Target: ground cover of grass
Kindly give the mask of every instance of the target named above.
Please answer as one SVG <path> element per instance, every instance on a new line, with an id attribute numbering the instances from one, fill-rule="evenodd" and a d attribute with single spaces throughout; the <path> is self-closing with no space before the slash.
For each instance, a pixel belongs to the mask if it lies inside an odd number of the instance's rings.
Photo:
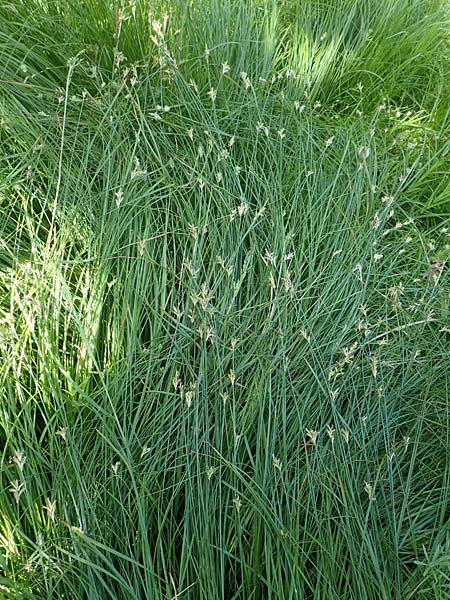
<path id="1" fill-rule="evenodd" d="M 251 0 L 129 0 L 21 0 L 0 3 L 0 598 L 115 600 L 444 599 L 450 597 L 449 260 L 450 244 L 448 3 L 436 0 L 287 1 Z"/>

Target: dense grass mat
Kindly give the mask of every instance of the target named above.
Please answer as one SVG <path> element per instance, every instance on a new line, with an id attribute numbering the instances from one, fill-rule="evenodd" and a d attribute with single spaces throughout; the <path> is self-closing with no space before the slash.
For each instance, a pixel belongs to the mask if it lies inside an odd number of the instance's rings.
<path id="1" fill-rule="evenodd" d="M 0 598 L 82 600 L 334 600 L 443 600 L 450 597 L 449 278 L 450 239 L 448 3 L 435 0 L 270 1 L 266 0 L 78 1 L 18 0 L 0 5 Z"/>

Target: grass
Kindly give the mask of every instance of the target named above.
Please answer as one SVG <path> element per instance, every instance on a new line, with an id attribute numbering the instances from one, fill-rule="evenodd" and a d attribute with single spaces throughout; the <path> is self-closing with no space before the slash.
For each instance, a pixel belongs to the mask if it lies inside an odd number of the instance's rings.
<path id="1" fill-rule="evenodd" d="M 444 600 L 450 593 L 449 287 L 447 262 L 450 256 L 448 5 L 437 0 L 294 2 L 219 0 L 184 2 L 20 0 L 0 6 L 0 583 L 2 598 L 117 600 L 413 599 Z"/>

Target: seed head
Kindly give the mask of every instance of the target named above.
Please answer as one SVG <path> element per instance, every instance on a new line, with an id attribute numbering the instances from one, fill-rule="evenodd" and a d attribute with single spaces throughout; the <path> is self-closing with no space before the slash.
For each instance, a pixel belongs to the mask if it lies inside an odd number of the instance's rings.
<path id="1" fill-rule="evenodd" d="M 318 431 L 314 430 L 306 429 L 305 432 L 307 436 L 310 440 L 313 445 L 316 446 L 317 440 L 319 433 Z"/>

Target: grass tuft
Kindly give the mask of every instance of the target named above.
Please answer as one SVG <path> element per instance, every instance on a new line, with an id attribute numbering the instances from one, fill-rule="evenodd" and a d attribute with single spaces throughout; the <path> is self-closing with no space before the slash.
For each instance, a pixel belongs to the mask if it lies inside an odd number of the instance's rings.
<path id="1" fill-rule="evenodd" d="M 450 225 L 449 172 L 448 4 L 440 0 L 335 0 L 327 3 L 224 0 L 180 1 L 22 0 L 0 6 L 0 586 L 4 598 L 119 600 L 408 599 L 443 600 L 450 595 L 449 292 Z"/>

